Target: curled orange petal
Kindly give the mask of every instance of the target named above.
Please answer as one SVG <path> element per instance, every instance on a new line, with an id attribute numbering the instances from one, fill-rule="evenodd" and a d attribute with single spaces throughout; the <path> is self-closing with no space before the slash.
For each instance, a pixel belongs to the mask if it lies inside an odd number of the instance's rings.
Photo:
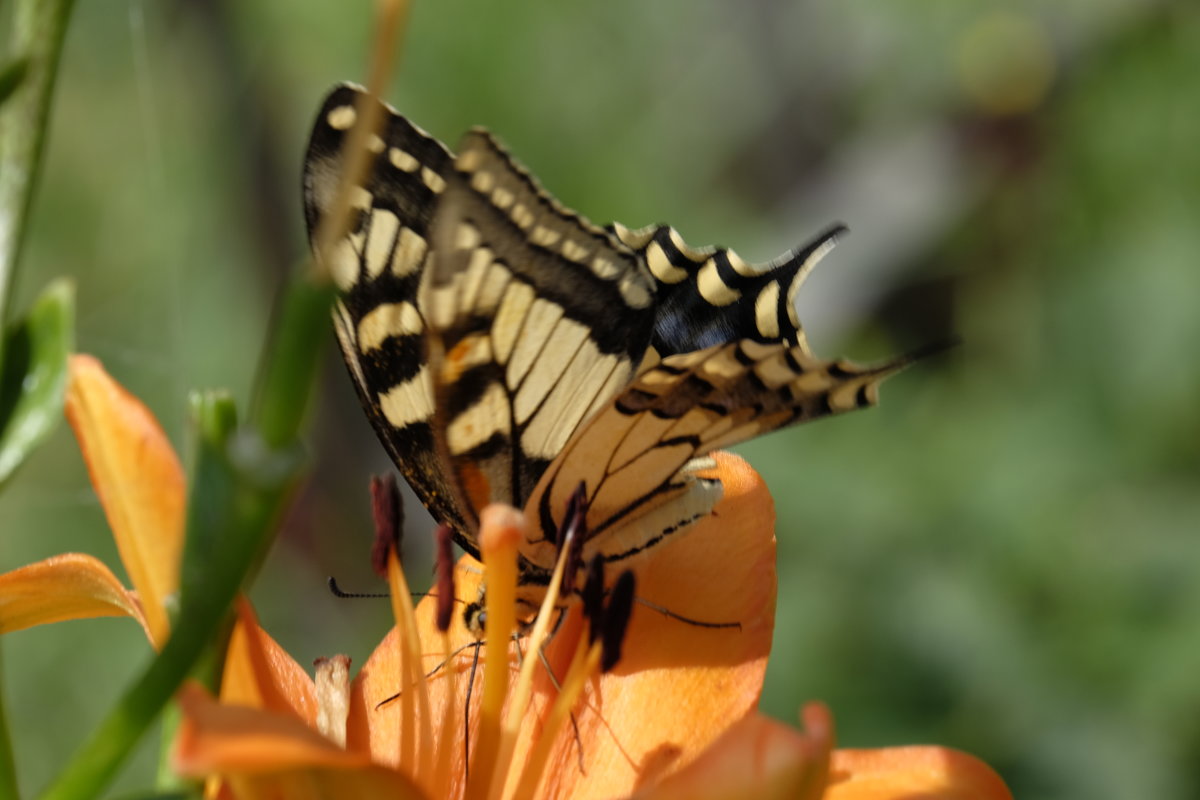
<path id="1" fill-rule="evenodd" d="M 318 797 L 390 798 L 422 798 L 420 792 L 400 773 L 370 764 L 368 755 L 345 750 L 318 734 L 294 716 L 238 706 L 220 704 L 199 687 L 191 683 L 180 690 L 179 699 L 183 717 L 173 754 L 174 769 L 182 775 L 197 777 L 221 775 L 239 798 Z"/>
<path id="2" fill-rule="evenodd" d="M 180 553 L 184 532 L 185 478 L 177 457 L 156 419 L 142 403 L 112 379 L 94 357 L 77 354 L 70 359 L 65 411 L 79 442 L 93 486 L 103 506 L 123 562 L 142 603 L 153 643 L 161 648 L 169 629 L 165 600 L 177 590 Z"/>
<path id="3" fill-rule="evenodd" d="M 185 684 L 178 696 L 184 719 L 176 743 L 174 762 L 180 774 L 200 776 L 216 773 L 242 772 L 252 773 L 304 767 L 362 768 L 371 762 L 367 756 L 342 749 L 293 716 L 219 702 L 195 684 Z"/>
<path id="4" fill-rule="evenodd" d="M 67 552 L 0 575 L 0 633 L 7 633 L 37 625 L 73 619 L 119 616 L 133 617 L 150 635 L 141 607 L 131 592 L 126 590 L 105 564 L 90 555 Z"/>
<path id="5" fill-rule="evenodd" d="M 1012 796 L 1002 779 L 987 765 L 973 756 L 953 749 L 931 746 L 912 746 L 878 749 L 846 749 L 834 751 L 830 766 L 829 787 L 825 796 L 826 800 L 894 800 L 898 798 L 921 798 L 925 800 L 1011 800 Z"/>
<path id="6" fill-rule="evenodd" d="M 244 597 L 237 602 L 237 622 L 229 640 L 221 685 L 221 701 L 228 703 L 292 715 L 310 727 L 315 727 L 317 708 L 313 680 L 303 668 L 259 626 L 253 610 Z"/>
<path id="7" fill-rule="evenodd" d="M 649 790 L 634 795 L 636 800 L 737 800 L 741 798 L 777 798 L 781 800 L 820 800 L 824 789 L 824 775 L 829 744 L 813 732 L 805 733 L 759 714 L 750 714 L 731 727 L 692 763 Z"/>
<path id="8" fill-rule="evenodd" d="M 635 794 L 635 800 L 737 800 L 746 797 L 786 800 L 818 800 L 822 797 L 829 746 L 819 730 L 805 733 L 756 713 L 752 713 L 733 725 L 693 763 L 646 791 Z"/>

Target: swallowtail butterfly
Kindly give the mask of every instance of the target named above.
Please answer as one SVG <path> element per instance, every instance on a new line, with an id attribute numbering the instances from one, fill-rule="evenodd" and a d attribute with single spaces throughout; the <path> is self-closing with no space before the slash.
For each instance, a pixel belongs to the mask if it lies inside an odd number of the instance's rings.
<path id="1" fill-rule="evenodd" d="M 631 230 L 617 223 L 602 229 L 558 203 L 485 129 L 465 134 L 456 154 L 386 105 L 381 130 L 366 140 L 372 163 L 362 184 L 352 188 L 349 232 L 324 257 L 340 294 L 333 316 L 341 350 L 367 415 L 401 473 L 436 519 L 452 526 L 457 543 L 477 557 L 477 513 L 490 501 L 526 509 L 538 532 L 524 545 L 520 569 L 523 603 L 537 604 L 557 555 L 552 539 L 572 493 L 582 481 L 587 492 L 585 561 L 600 553 L 609 562 L 627 561 L 709 513 L 721 494 L 720 481 L 704 474 L 709 452 L 785 426 L 875 404 L 880 383 L 912 360 L 904 357 L 873 367 L 820 359 L 808 347 L 794 308 L 794 295 L 807 272 L 834 245 L 840 226 L 768 264 L 751 265 L 727 249 L 691 248 L 667 225 Z M 315 121 L 304 167 L 304 210 L 312 240 L 331 204 L 343 172 L 343 149 L 362 97 L 360 89 L 342 84 L 329 93 Z"/>

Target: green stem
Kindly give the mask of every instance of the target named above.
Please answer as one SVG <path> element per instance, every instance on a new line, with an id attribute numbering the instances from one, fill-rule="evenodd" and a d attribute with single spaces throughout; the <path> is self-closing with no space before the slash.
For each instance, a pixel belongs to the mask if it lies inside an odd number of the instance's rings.
<path id="1" fill-rule="evenodd" d="M 9 732 L 4 694 L 0 685 L 0 800 L 16 800 L 19 796 L 15 764 Z M 2 670 L 0 670 L 0 677 L 2 677 Z"/>
<path id="2" fill-rule="evenodd" d="M 331 284 L 315 276 L 313 270 L 306 271 L 289 282 L 276 310 L 277 323 L 271 327 L 273 340 L 265 350 L 251 411 L 251 422 L 256 425 L 268 446 L 278 446 L 296 438 L 304 418 L 320 364 L 320 356 L 330 338 L 329 314 L 334 298 L 334 290 Z"/>
<path id="3" fill-rule="evenodd" d="M 177 625 L 162 650 L 43 795 L 44 800 L 73 800 L 96 797 L 104 790 L 145 732 L 218 635 L 247 572 L 269 540 L 302 463 L 297 448 L 267 449 L 255 433 L 244 429 L 216 441 L 202 434 L 189 500 L 187 543 L 181 582 L 180 612 Z"/>
<path id="4" fill-rule="evenodd" d="M 24 60 L 27 67 L 21 83 L 0 109 L 0 324 L 7 318 L 11 284 L 26 230 L 26 220 L 41 164 L 51 100 L 64 37 L 74 0 L 19 0 L 14 4 L 11 50 L 15 58 Z"/>

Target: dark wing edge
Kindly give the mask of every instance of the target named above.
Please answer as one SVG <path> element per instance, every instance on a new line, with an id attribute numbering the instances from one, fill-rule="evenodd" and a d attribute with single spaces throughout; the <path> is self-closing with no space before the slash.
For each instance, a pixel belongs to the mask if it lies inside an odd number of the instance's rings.
<path id="1" fill-rule="evenodd" d="M 806 243 L 767 263 L 751 264 L 728 248 L 694 248 L 687 245 L 675 229 L 662 224 L 633 230 L 615 222 L 609 227 L 624 244 L 642 256 L 657 284 L 659 302 L 652 345 L 662 357 L 745 339 L 766 343 L 780 341 L 809 350 L 795 307 L 795 298 L 802 283 L 813 268 L 849 230 L 842 224 L 833 225 Z"/>
<path id="2" fill-rule="evenodd" d="M 333 310 L 333 321 L 344 360 L 366 414 L 396 466 L 435 519 L 453 526 L 460 546 L 477 555 L 470 523 L 456 503 L 435 451 L 432 427 L 433 397 L 425 357 L 425 324 L 416 299 L 428 256 L 429 227 L 453 157 L 449 149 L 383 103 L 382 130 L 367 141 L 374 159 L 361 186 L 352 187 L 352 217 L 346 236 L 327 253 L 327 266 L 340 294 Z M 303 197 L 309 236 L 312 242 L 341 180 L 344 143 L 355 121 L 363 90 L 350 84 L 340 84 L 328 93 L 314 122 L 303 168 Z"/>

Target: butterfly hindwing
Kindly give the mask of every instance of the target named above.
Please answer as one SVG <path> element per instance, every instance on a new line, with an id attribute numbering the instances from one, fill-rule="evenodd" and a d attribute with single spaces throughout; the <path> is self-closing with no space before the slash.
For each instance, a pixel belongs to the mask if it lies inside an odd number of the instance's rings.
<path id="1" fill-rule="evenodd" d="M 641 374 L 572 438 L 535 490 L 528 509 L 543 529 L 555 529 L 571 492 L 583 481 L 588 491 L 587 529 L 590 537 L 586 555 L 601 554 L 611 561 L 634 555 L 707 514 L 720 495 L 719 487 L 703 476 L 707 453 L 791 425 L 876 404 L 879 384 L 911 362 L 907 356 L 873 367 L 818 359 L 798 345 L 742 340 L 669 357 Z M 535 562 L 547 556 L 533 551 L 526 556 Z"/>
<path id="2" fill-rule="evenodd" d="M 795 308 L 795 298 L 799 288 L 815 264 L 828 253 L 847 228 L 835 225 L 806 244 L 764 264 L 751 264 L 727 248 L 694 248 L 687 245 L 675 229 L 662 225 L 632 230 L 616 222 L 610 227 L 621 241 L 643 257 L 656 282 L 658 301 L 654 334 L 651 343 L 656 353 L 663 357 L 744 339 L 766 343 L 779 341 L 808 348 Z"/>
<path id="3" fill-rule="evenodd" d="M 431 229 L 435 252 L 420 298 L 429 325 L 430 365 L 443 454 L 468 509 L 480 509 L 489 502 L 505 502 L 519 508 L 580 423 L 611 399 L 632 377 L 646 349 L 654 321 L 654 284 L 641 260 L 607 232 L 560 206 L 486 132 L 477 130 L 464 137 Z"/>

